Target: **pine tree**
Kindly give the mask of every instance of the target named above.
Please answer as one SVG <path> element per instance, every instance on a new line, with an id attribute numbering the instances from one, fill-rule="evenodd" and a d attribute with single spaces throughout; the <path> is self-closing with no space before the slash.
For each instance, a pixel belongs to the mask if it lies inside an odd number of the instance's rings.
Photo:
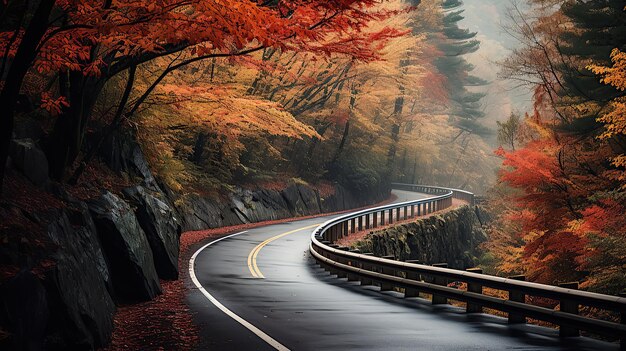
<path id="1" fill-rule="evenodd" d="M 475 39 L 477 33 L 459 27 L 459 23 L 463 18 L 462 0 L 446 0 L 441 4 L 444 11 L 443 24 L 443 37 L 438 44 L 438 48 L 443 52 L 443 56 L 438 59 L 435 63 L 438 70 L 447 77 L 447 88 L 452 104 L 451 115 L 456 118 L 456 126 L 475 134 L 485 134 L 487 130 L 475 121 L 485 115 L 481 108 L 481 100 L 486 94 L 468 91 L 468 87 L 485 85 L 487 81 L 469 74 L 475 67 L 467 61 L 464 56 L 476 52 L 480 46 L 480 42 Z"/>

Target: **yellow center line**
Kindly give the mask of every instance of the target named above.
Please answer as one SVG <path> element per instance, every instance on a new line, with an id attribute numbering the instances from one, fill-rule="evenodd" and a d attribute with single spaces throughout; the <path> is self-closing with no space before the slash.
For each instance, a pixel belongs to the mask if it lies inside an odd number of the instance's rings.
<path id="1" fill-rule="evenodd" d="M 271 242 L 291 234 L 304 230 L 313 228 L 318 226 L 321 224 L 316 224 L 300 228 L 274 236 L 264 241 L 255 247 L 250 253 L 247 260 L 248 267 L 253 277 L 258 278 L 266 278 L 261 272 L 257 264 L 257 257 L 261 249 Z"/>

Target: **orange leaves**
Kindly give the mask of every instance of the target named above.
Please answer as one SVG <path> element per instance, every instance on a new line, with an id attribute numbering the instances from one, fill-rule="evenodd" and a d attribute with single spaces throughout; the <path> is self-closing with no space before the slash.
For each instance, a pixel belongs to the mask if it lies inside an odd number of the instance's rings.
<path id="1" fill-rule="evenodd" d="M 367 30 L 371 22 L 387 19 L 404 11 L 408 11 L 409 7 L 389 10 L 377 7 L 379 1 L 367 0 L 346 0 L 329 2 L 320 0 L 263 2 L 254 0 L 227 0 L 213 1 L 191 0 L 120 0 L 103 7 L 107 2 L 92 0 L 58 0 L 56 5 L 63 14 L 64 22 L 54 22 L 41 44 L 35 67 L 39 73 L 44 74 L 62 70 L 81 71 L 86 75 L 97 76 L 111 64 L 132 60 L 142 60 L 141 56 L 149 53 L 161 56 L 190 47 L 193 55 L 228 54 L 252 47 L 261 46 L 327 55 L 336 54 L 346 55 L 353 59 L 367 61 L 379 58 L 377 53 L 388 40 L 406 33 L 391 27 L 374 30 Z M 0 43 L 4 49 L 12 41 L 13 31 L 0 32 Z M 16 47 L 21 39 L 19 34 L 11 46 Z"/>
<path id="2" fill-rule="evenodd" d="M 595 65 L 590 65 L 586 67 L 596 74 L 602 76 L 601 82 L 605 84 L 610 85 L 621 91 L 626 90 L 626 52 L 623 52 L 616 48 L 611 52 L 611 59 L 614 65 L 613 67 L 606 67 Z"/>
<path id="3" fill-rule="evenodd" d="M 69 103 L 65 97 L 61 96 L 57 98 L 54 98 L 51 93 L 47 92 L 43 92 L 41 95 L 41 107 L 49 112 L 52 116 L 56 116 L 60 114 L 63 107 L 69 107 Z"/>

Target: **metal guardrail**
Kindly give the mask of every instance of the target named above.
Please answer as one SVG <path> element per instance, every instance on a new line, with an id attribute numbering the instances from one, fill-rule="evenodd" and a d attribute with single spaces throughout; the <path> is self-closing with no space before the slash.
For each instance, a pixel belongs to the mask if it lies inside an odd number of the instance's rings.
<path id="1" fill-rule="evenodd" d="M 406 297 L 416 297 L 421 293 L 432 294 L 432 304 L 444 304 L 451 300 L 465 302 L 467 312 L 480 313 L 484 307 L 508 313 L 508 323 L 526 323 L 526 318 L 532 318 L 560 325 L 560 336 L 578 336 L 582 330 L 611 338 L 620 339 L 621 350 L 626 350 L 626 297 L 613 296 L 577 290 L 578 283 L 565 283 L 558 287 L 524 281 L 523 275 L 506 278 L 481 274 L 481 269 L 470 269 L 466 271 L 450 269 L 444 264 L 429 266 L 416 261 L 396 261 L 392 256 L 376 257 L 370 253 L 364 253 L 334 244 L 337 240 L 357 231 L 377 228 L 389 224 L 427 214 L 450 207 L 454 198 L 474 204 L 474 194 L 461 190 L 410 184 L 393 184 L 393 188 L 434 195 L 428 198 L 377 207 L 348 214 L 329 220 L 315 229 L 311 238 L 310 252 L 320 265 L 339 277 L 354 281 L 360 281 L 362 285 L 379 285 L 382 291 L 403 289 Z M 581 306 L 589 306 L 621 315 L 621 323 L 603 320 L 579 315 Z M 548 298 L 559 301 L 560 310 L 530 304 L 529 296 Z M 482 294 L 485 287 L 508 292 L 508 299 Z M 467 290 L 461 290 L 447 285 L 451 282 L 467 283 Z"/>

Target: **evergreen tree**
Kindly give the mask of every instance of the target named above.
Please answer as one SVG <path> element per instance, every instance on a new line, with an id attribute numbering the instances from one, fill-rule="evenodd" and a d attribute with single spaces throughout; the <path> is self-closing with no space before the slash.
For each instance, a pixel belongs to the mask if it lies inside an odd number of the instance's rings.
<path id="1" fill-rule="evenodd" d="M 616 90 L 600 82 L 596 75 L 586 68 L 589 64 L 610 65 L 610 56 L 613 48 L 626 49 L 626 14 L 623 0 L 600 0 L 596 1 L 568 1 L 562 6 L 561 11 L 571 23 L 557 38 L 554 46 L 560 56 L 554 60 L 554 65 L 558 71 L 560 80 L 557 92 L 559 98 L 559 106 L 564 122 L 563 128 L 578 134 L 597 133 L 600 125 L 596 120 L 601 114 L 605 113 L 609 102 L 619 96 L 624 96 L 625 92 Z"/>
<path id="2" fill-rule="evenodd" d="M 476 52 L 480 46 L 480 42 L 475 39 L 477 33 L 459 27 L 459 23 L 463 18 L 464 9 L 460 9 L 464 3 L 460 0 L 444 0 L 442 6 L 444 11 L 443 24 L 443 37 L 438 44 L 438 48 L 444 55 L 435 61 L 436 68 L 447 77 L 447 88 L 452 105 L 450 113 L 458 127 L 475 134 L 487 134 L 488 130 L 478 123 L 477 119 L 483 117 L 484 113 L 481 109 L 481 101 L 485 94 L 468 90 L 468 87 L 486 85 L 486 81 L 469 73 L 475 68 L 463 56 Z"/>

